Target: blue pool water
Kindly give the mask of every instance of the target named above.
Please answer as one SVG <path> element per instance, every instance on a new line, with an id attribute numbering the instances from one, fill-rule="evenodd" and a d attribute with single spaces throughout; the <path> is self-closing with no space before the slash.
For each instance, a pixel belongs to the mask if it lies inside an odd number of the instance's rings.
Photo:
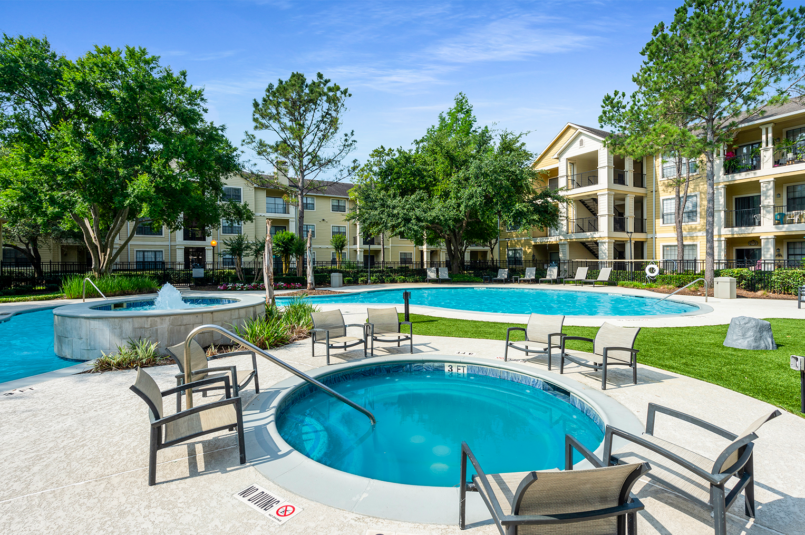
<path id="1" fill-rule="evenodd" d="M 540 289 L 480 287 L 454 287 L 450 288 L 437 288 L 411 289 L 411 305 L 418 305 L 479 312 L 525 314 L 535 313 L 549 315 L 590 316 L 645 316 L 688 313 L 698 310 L 697 306 L 668 300 L 660 303 L 658 299 L 607 293 L 603 290 L 590 292 Z M 380 290 L 309 298 L 313 303 L 403 304 L 403 290 Z M 278 297 L 278 304 L 286 304 L 290 299 Z"/>
<path id="2" fill-rule="evenodd" d="M 7 321 L 0 324 L 0 339 L 3 340 L 4 350 L 0 357 L 0 383 L 68 367 L 80 362 L 61 358 L 54 353 L 53 336 L 53 309 L 47 309 L 34 312 L 18 314 L 12 317 Z"/>
<path id="3" fill-rule="evenodd" d="M 155 310 L 155 299 L 119 302 L 107 305 L 101 305 L 92 307 L 93 310 L 112 311 L 144 311 Z M 216 298 L 193 298 L 183 297 L 182 301 L 189 306 L 185 308 L 201 308 L 229 304 L 238 302 L 238 299 Z"/>
<path id="4" fill-rule="evenodd" d="M 281 407 L 277 425 L 280 434 L 293 448 L 314 460 L 335 469 L 374 479 L 404 484 L 449 487 L 458 485 L 461 441 L 466 441 L 486 473 L 493 473 L 563 468 L 565 434 L 571 434 L 593 451 L 602 443 L 603 436 L 601 419 L 588 405 L 565 390 L 529 376 L 481 366 L 466 366 L 466 375 L 446 372 L 447 363 L 413 363 L 393 365 L 375 365 L 326 377 L 323 381 L 336 391 L 373 412 L 377 420 L 374 430 L 366 416 L 318 389 L 303 387 Z"/>

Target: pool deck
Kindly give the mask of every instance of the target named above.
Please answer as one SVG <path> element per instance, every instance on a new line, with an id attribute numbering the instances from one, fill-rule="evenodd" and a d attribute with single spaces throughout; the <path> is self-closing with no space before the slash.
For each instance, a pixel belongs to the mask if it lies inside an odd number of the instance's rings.
<path id="1" fill-rule="evenodd" d="M 456 525 L 417 524 L 376 518 L 327 506 L 293 494 L 267 478 L 256 468 L 267 462 L 247 449 L 248 464 L 239 466 L 233 433 L 223 432 L 158 452 L 157 486 L 147 487 L 148 423 L 146 405 L 129 390 L 135 371 L 60 376 L 11 391 L 0 386 L 0 482 L 0 533 L 178 533 L 386 534 L 408 535 L 460 533 Z M 745 518 L 739 502 L 728 516 L 728 534 L 805 534 L 805 417 L 786 413 L 761 428 L 755 451 L 758 511 L 755 521 Z M 773 406 L 718 386 L 643 365 L 638 370 L 638 385 L 632 385 L 629 370 L 611 370 L 606 395 L 629 409 L 644 423 L 647 403 L 654 402 L 695 415 L 736 433 Z M 676 495 L 641 480 L 635 490 L 647 509 L 639 514 L 639 533 L 713 534 L 709 513 Z M 719 300 L 709 299 L 713 312 L 707 315 L 642 320 L 658 326 L 728 323 L 733 315 L 805 319 L 793 300 Z M 414 349 L 417 358 L 433 354 L 463 354 L 495 361 L 503 355 L 503 341 L 417 336 Z M 301 513 L 281 527 L 233 498 L 233 494 L 255 483 L 301 507 Z M 723 447 L 723 441 L 685 424 L 672 426 L 659 417 L 656 434 L 711 456 Z M 312 358 L 309 339 L 270 352 L 304 372 L 324 365 L 323 354 Z M 263 359 L 257 359 L 264 392 L 291 375 Z M 595 389 L 600 385 L 600 374 L 571 364 L 565 376 Z M 175 365 L 148 369 L 163 389 L 174 385 Z M 348 324 L 365 319 L 365 305 L 342 305 Z M 480 521 L 463 533 L 488 535 L 498 532 L 490 522 Z M 333 362 L 362 359 L 362 349 L 333 353 Z M 451 317 L 511 322 L 502 318 L 451 311 Z M 377 357 L 407 352 L 391 345 L 377 345 Z M 220 365 L 248 366 L 249 357 L 222 358 Z M 13 303 L 14 310 L 52 306 L 54 302 Z M 548 374 L 543 356 L 525 364 Z M 255 400 L 252 385 L 242 393 L 247 401 Z M 246 405 L 246 418 L 256 416 L 256 406 Z M 246 427 L 247 443 L 257 430 Z M 412 311 L 435 315 L 432 308 Z M 1 305 L 0 312 L 8 311 L 11 305 Z"/>

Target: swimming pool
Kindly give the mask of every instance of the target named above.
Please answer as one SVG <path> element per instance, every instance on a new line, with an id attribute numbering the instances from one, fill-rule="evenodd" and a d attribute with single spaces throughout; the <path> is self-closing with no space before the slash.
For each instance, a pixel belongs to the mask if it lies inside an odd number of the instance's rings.
<path id="1" fill-rule="evenodd" d="M 65 359 L 57 356 L 54 351 L 53 328 L 53 309 L 48 309 L 16 314 L 7 321 L 0 323 L 0 337 L 3 341 L 4 349 L 0 358 L 0 383 L 56 370 L 78 364 L 79 361 Z"/>
<path id="2" fill-rule="evenodd" d="M 689 314 L 699 312 L 698 306 L 677 301 L 667 300 L 662 302 L 657 298 L 608 293 L 604 291 L 583 291 L 517 288 L 473 287 L 452 287 L 448 288 L 418 288 L 406 289 L 411 292 L 410 304 L 415 305 L 481 312 L 523 314 L 535 313 L 549 315 L 588 316 L 648 316 Z M 357 303 L 362 304 L 403 304 L 403 290 L 379 290 L 375 291 L 350 292 L 339 295 L 318 296 L 307 298 L 317 304 Z M 278 304 L 285 304 L 291 300 L 278 297 Z"/>
<path id="3" fill-rule="evenodd" d="M 278 408 L 277 429 L 285 441 L 296 450 L 317 462 L 338 470 L 373 479 L 395 483 L 453 488 L 459 481 L 460 442 L 466 441 L 488 473 L 564 468 L 564 434 L 571 434 L 593 451 L 602 443 L 604 425 L 598 413 L 574 393 L 539 378 L 495 367 L 447 362 L 412 362 L 364 366 L 318 378 L 342 395 L 373 412 L 378 422 L 374 428 L 366 417 L 347 405 L 311 386 L 303 386 L 287 396 Z"/>

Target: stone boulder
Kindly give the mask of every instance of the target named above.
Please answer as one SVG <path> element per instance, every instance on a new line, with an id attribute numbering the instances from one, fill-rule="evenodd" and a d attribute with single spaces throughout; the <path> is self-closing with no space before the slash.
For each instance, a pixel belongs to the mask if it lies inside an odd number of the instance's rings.
<path id="1" fill-rule="evenodd" d="M 750 317 L 736 317 L 731 320 L 726 338 L 723 344 L 724 346 L 741 349 L 758 350 L 772 350 L 777 349 L 772 333 L 771 325 L 769 322 Z"/>

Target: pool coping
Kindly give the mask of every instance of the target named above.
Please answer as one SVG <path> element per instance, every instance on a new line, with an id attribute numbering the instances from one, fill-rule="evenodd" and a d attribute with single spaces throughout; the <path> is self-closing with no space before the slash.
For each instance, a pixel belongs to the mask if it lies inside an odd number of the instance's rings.
<path id="1" fill-rule="evenodd" d="M 702 315 L 714 312 L 713 308 L 706 304 L 693 303 L 685 300 L 669 298 L 670 301 L 688 306 L 696 307 L 696 309 L 685 313 L 628 316 L 596 315 L 565 314 L 566 317 L 585 319 L 607 319 L 615 321 L 620 320 L 628 321 L 652 319 L 675 318 Z M 567 288 L 532 286 L 528 287 L 494 286 L 479 284 L 467 284 L 444 286 L 436 286 L 431 284 L 419 286 L 402 288 L 402 291 L 414 289 L 430 289 L 473 288 L 497 288 L 514 290 L 539 291 L 553 290 L 562 291 L 574 291 L 579 292 L 578 288 Z M 435 307 L 427 305 L 413 304 L 409 306 L 444 313 L 453 313 L 458 312 L 483 316 L 487 316 L 491 314 L 511 316 L 530 316 L 530 312 L 493 312 L 477 311 L 454 308 Z M 403 303 L 365 303 L 344 301 L 336 303 L 321 303 L 325 305 L 392 306 L 399 306 Z M 339 294 L 345 295 L 384 291 L 393 291 L 394 288 L 367 289 L 349 290 L 343 291 L 331 290 Z M 602 293 L 646 299 L 662 300 L 662 297 L 653 297 L 614 292 L 598 292 L 581 290 L 581 293 Z M 333 294 L 304 297 L 313 301 L 320 299 L 326 299 Z"/>
<path id="2" fill-rule="evenodd" d="M 151 295 L 158 294 L 142 294 L 135 296 L 125 297 L 82 303 L 61 306 L 59 312 L 53 314 L 66 317 L 89 319 L 134 318 L 184 315 L 201 313 L 206 310 L 214 308 L 216 312 L 221 311 L 235 310 L 254 306 L 265 302 L 265 298 L 261 296 L 246 294 L 229 297 L 226 299 L 234 299 L 238 302 L 214 306 L 182 309 L 158 310 L 142 310 L 136 311 L 123 309 L 119 311 L 99 311 L 91 308 L 112 303 L 149 300 Z M 195 293 L 186 297 L 194 299 L 224 299 L 220 294 L 208 293 Z"/>
<path id="3" fill-rule="evenodd" d="M 323 504 L 359 514 L 400 521 L 436 524 L 455 525 L 458 520 L 458 487 L 429 487 L 386 482 L 340 471 L 316 462 L 295 450 L 285 442 L 277 430 L 275 417 L 276 411 L 285 397 L 306 381 L 294 376 L 266 388 L 244 408 L 244 425 L 246 432 L 246 448 L 250 463 L 265 477 L 291 492 Z M 469 364 L 502 369 L 538 378 L 561 387 L 572 392 L 595 410 L 605 425 L 613 425 L 630 433 L 641 434 L 644 429 L 638 418 L 625 407 L 599 390 L 555 373 L 512 362 L 497 362 L 482 358 L 437 354 L 424 356 L 402 355 L 369 358 L 343 364 L 327 366 L 308 371 L 308 375 L 315 377 L 370 365 L 439 361 Z M 485 521 L 491 518 L 478 493 L 469 493 L 467 499 L 467 524 Z M 594 452 L 600 457 L 603 451 L 603 444 Z M 577 467 L 590 467 L 584 460 Z M 366 417 L 356 413 L 356 417 Z"/>

